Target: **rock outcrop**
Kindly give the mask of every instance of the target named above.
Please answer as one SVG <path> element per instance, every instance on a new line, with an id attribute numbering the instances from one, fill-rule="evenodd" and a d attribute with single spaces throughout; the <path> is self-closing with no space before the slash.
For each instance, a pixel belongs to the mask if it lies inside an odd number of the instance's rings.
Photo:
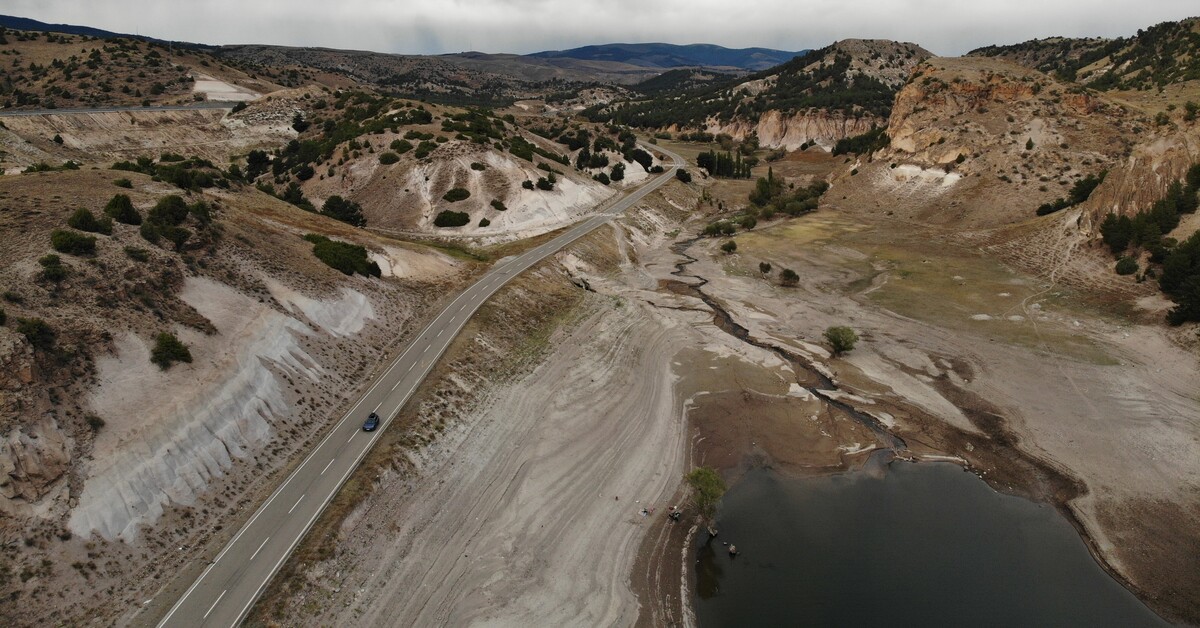
<path id="1" fill-rule="evenodd" d="M 735 120 L 723 123 L 712 118 L 704 131 L 714 134 L 724 133 L 740 141 L 751 135 L 757 135 L 761 147 L 774 149 L 781 148 L 791 151 L 798 149 L 803 143 L 816 144 L 826 148 L 832 147 L 838 140 L 861 134 L 884 124 L 885 120 L 871 115 L 849 116 L 842 113 L 813 110 L 788 115 L 774 109 L 761 115 L 756 123 L 745 120 Z"/>
<path id="2" fill-rule="evenodd" d="M 8 502 L 20 501 L 30 504 L 41 500 L 67 472 L 71 462 L 69 437 L 62 431 L 52 417 L 48 416 L 23 428 L 15 428 L 0 440 L 0 500 Z M 7 503 L 0 510 L 11 511 L 13 504 Z"/>

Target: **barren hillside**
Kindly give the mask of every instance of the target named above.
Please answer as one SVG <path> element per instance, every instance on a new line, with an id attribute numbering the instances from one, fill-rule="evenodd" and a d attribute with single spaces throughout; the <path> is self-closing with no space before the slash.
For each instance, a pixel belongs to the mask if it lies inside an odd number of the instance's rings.
<path id="1" fill-rule="evenodd" d="M 6 607 L 4 623 L 18 625 L 82 621 L 85 616 L 115 619 L 157 592 L 158 579 L 190 564 L 192 552 L 225 538 L 256 498 L 273 488 L 273 481 L 343 407 L 363 380 L 408 332 L 426 306 L 464 276 L 463 263 L 426 248 L 375 236 L 295 208 L 244 185 L 188 193 L 139 173 L 89 169 L 0 177 L 0 285 L 3 289 L 0 368 L 0 468 L 6 472 L 0 502 L 4 538 L 25 541 L 4 544 L 3 595 L 20 603 Z M 344 275 L 316 258 L 305 233 L 317 233 L 363 245 L 382 277 Z M 108 221 L 104 208 L 120 193 L 142 220 L 140 226 Z M 156 365 L 164 333 L 185 345 L 185 361 Z M 99 232 L 89 233 L 66 224 L 79 207 L 91 211 Z M 57 231 L 71 235 L 64 246 Z M 77 244 L 95 237 L 89 248 Z"/>

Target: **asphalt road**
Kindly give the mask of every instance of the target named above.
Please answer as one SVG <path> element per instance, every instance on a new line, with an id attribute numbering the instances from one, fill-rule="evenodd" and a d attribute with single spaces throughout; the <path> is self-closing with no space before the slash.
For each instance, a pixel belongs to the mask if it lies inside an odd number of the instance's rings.
<path id="1" fill-rule="evenodd" d="M 678 156 L 654 146 L 676 163 L 658 176 L 610 205 L 608 209 L 578 224 L 552 240 L 496 266 L 457 297 L 410 343 L 405 351 L 380 375 L 362 398 L 352 408 L 236 534 L 161 621 L 158 626 L 237 626 L 291 552 L 387 427 L 469 319 L 487 299 L 512 278 L 628 209 L 645 195 L 673 178 L 676 168 L 684 164 Z M 364 432 L 361 427 L 368 414 L 374 410 L 385 420 L 375 432 Z"/>
<path id="2" fill-rule="evenodd" d="M 8 110 L 0 109 L 0 117 L 88 114 L 120 112 L 173 111 L 204 109 L 231 109 L 238 103 L 232 102 L 204 101 L 182 105 L 166 105 L 143 107 L 138 106 L 118 107 L 84 108 L 72 109 L 68 108 L 54 109 Z"/>

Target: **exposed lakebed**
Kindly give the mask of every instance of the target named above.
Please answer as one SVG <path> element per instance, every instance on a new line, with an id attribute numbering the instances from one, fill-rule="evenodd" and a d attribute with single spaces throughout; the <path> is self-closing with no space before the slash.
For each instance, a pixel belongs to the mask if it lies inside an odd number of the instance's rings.
<path id="1" fill-rule="evenodd" d="M 976 476 L 951 463 L 892 463 L 869 470 L 816 478 L 789 478 L 761 469 L 749 472 L 727 493 L 721 505 L 719 538 L 711 540 L 701 532 L 697 570 L 697 617 L 701 626 L 850 626 L 883 624 L 937 626 L 1161 626 L 1166 624 L 1096 563 L 1074 528 L 1054 508 L 995 492 Z M 734 543 L 741 554 L 731 559 L 724 542 Z"/>

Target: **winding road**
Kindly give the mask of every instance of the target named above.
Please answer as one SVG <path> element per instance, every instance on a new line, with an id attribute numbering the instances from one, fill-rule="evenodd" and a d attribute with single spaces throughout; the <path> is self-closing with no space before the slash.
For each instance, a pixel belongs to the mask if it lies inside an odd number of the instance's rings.
<path id="1" fill-rule="evenodd" d="M 398 413 L 472 315 L 509 280 L 623 212 L 675 176 L 676 169 L 684 165 L 681 157 L 658 147 L 644 147 L 667 155 L 674 162 L 660 175 L 609 204 L 609 208 L 580 223 L 546 243 L 500 263 L 455 298 L 410 343 L 404 352 L 377 378 L 364 395 L 243 526 L 157 625 L 161 627 L 190 626 L 233 627 L 239 625 L 269 582 L 368 451 Z M 364 432 L 361 426 L 367 415 L 374 410 L 385 420 L 375 432 Z"/>

